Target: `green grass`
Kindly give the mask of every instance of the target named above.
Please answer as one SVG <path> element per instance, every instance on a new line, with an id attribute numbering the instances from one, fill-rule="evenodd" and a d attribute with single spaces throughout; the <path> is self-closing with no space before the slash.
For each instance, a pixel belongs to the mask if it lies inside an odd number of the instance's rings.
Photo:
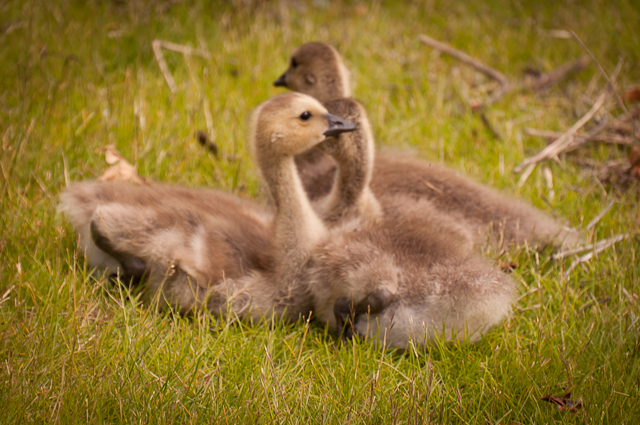
<path id="1" fill-rule="evenodd" d="M 640 8 L 633 0 L 572 2 L 568 4 L 492 0 L 483 5 L 458 2 L 412 2 L 402 5 L 291 1 L 288 24 L 279 20 L 277 1 L 249 7 L 213 2 L 49 2 L 7 1 L 0 2 L 0 187 L 0 333 L 0 404 L 4 423 L 275 423 L 638 423 L 640 416 L 640 306 L 639 239 L 626 239 L 561 279 L 571 260 L 553 261 L 548 254 L 522 250 L 505 254 L 520 266 L 513 274 L 521 295 L 510 318 L 473 345 L 435 343 L 428 351 L 384 352 L 360 341 L 341 346 L 327 330 L 315 324 L 242 324 L 160 315 L 142 307 L 133 296 L 92 275 L 76 249 L 74 231 L 56 211 L 58 196 L 68 180 L 95 179 L 107 166 L 98 148 L 112 143 L 146 178 L 193 187 L 208 186 L 259 198 L 258 176 L 244 144 L 244 120 L 251 108 L 279 91 L 270 84 L 285 68 L 289 52 L 304 41 L 321 40 L 334 44 L 343 54 L 355 80 L 355 95 L 367 106 L 380 149 L 410 151 L 423 158 L 444 163 L 480 181 L 517 195 L 548 211 L 548 191 L 539 166 L 521 189 L 511 171 L 524 157 L 540 149 L 544 142 L 525 135 L 524 127 L 565 130 L 591 107 L 582 95 L 593 97 L 605 83 L 594 66 L 543 95 L 524 93 L 509 96 L 486 112 L 505 140 L 495 140 L 468 106 L 465 93 L 484 78 L 415 41 L 420 32 L 447 42 L 516 78 L 527 64 L 547 71 L 583 53 L 575 41 L 548 36 L 551 29 L 573 29 L 610 73 L 621 56 L 625 61 L 618 82 L 622 89 L 640 81 Z M 592 174 L 566 160 L 562 166 L 548 162 L 554 177 L 553 211 L 578 227 L 590 221 L 612 198 L 617 202 L 591 235 L 598 239 L 637 229 L 638 186 L 625 192 L 598 185 Z M 211 59 L 164 53 L 180 89 L 172 96 L 154 59 L 150 43 L 157 38 L 207 49 Z M 224 154 L 218 159 L 202 150 L 193 137 L 196 130 L 208 128 L 204 110 L 207 101 L 213 120 L 210 132 Z M 578 413 L 563 412 L 539 398 L 570 391 L 585 404 Z M 579 154 L 599 160 L 626 158 L 626 150 L 613 146 L 591 146 Z"/>

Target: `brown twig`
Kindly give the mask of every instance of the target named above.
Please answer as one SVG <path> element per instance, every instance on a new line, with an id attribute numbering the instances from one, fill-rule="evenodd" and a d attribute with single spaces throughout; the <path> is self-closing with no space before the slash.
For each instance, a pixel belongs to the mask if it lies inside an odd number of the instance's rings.
<path id="1" fill-rule="evenodd" d="M 601 135 L 595 134 L 595 135 L 580 133 L 574 135 L 574 142 L 597 142 L 622 145 L 633 145 L 635 144 L 632 138 L 619 135 L 606 133 Z M 556 139 L 562 135 L 562 132 L 526 128 L 525 133 L 531 136 L 549 139 Z M 569 148 L 571 149 L 577 146 L 573 143 Z"/>
<path id="2" fill-rule="evenodd" d="M 535 164 L 529 164 L 522 173 L 517 185 L 519 189 L 520 188 L 523 187 L 529 177 L 532 173 L 535 167 Z"/>
<path id="3" fill-rule="evenodd" d="M 619 234 L 610 238 L 598 241 L 595 243 L 575 248 L 569 251 L 562 252 L 554 255 L 554 259 L 560 259 L 573 254 L 591 249 L 593 250 L 575 259 L 563 275 L 563 279 L 566 279 L 574 268 L 581 263 L 588 261 L 595 255 L 623 240 L 627 239 L 632 235 L 628 234 Z"/>
<path id="4" fill-rule="evenodd" d="M 555 197 L 555 192 L 553 188 L 553 175 L 551 169 L 548 167 L 544 167 L 543 170 L 543 175 L 546 182 L 547 187 L 548 191 L 548 197 L 550 201 L 553 201 Z"/>
<path id="5" fill-rule="evenodd" d="M 629 163 L 629 159 L 622 159 L 607 161 L 603 163 L 598 161 L 586 158 L 578 157 L 569 157 L 568 160 L 575 163 L 582 165 L 586 167 L 607 169 L 612 168 L 617 168 L 625 165 Z"/>
<path id="6" fill-rule="evenodd" d="M 510 78 L 461 51 L 425 35 L 419 35 L 418 39 L 422 43 L 450 56 L 458 60 L 498 82 L 499 86 L 484 102 L 471 106 L 475 110 L 479 110 L 498 101 L 508 94 L 515 91 L 523 91 L 527 90 L 538 91 L 546 89 L 557 83 L 567 76 L 583 69 L 588 65 L 589 60 L 587 56 L 566 63 L 548 73 L 542 74 L 537 78 L 518 83 L 513 83 Z"/>
<path id="7" fill-rule="evenodd" d="M 609 128 L 615 132 L 629 134 L 633 134 L 634 129 L 629 117 L 625 115 L 616 118 L 610 125 Z"/>
<path id="8" fill-rule="evenodd" d="M 165 49 L 183 54 L 184 56 L 193 55 L 200 56 L 206 59 L 210 59 L 210 54 L 206 51 L 201 49 L 197 49 L 190 47 L 167 41 L 155 39 L 152 43 L 152 48 L 157 62 L 170 89 L 171 93 L 175 93 L 178 88 L 176 83 L 170 71 L 163 54 L 162 49 Z"/>
<path id="9" fill-rule="evenodd" d="M 562 136 L 563 132 L 549 130 L 537 129 L 528 127 L 524 129 L 525 134 L 530 136 L 543 138 L 548 139 L 556 139 L 561 136 Z M 576 137 L 586 137 L 586 134 L 576 134 Z"/>
<path id="10" fill-rule="evenodd" d="M 514 168 L 514 173 L 519 173 L 526 169 L 530 173 L 538 162 L 550 158 L 554 158 L 557 160 L 559 154 L 570 148 L 575 147 L 574 142 L 574 137 L 577 131 L 589 121 L 603 105 L 610 91 L 608 86 L 600 95 L 589 111 L 577 122 L 568 130 L 537 154 L 522 161 L 519 165 Z M 611 80 L 613 84 L 622 66 L 622 61 L 619 60 Z"/>
<path id="11" fill-rule="evenodd" d="M 614 200 L 611 200 L 603 210 L 589 222 L 585 228 L 587 230 L 588 230 L 596 226 L 612 207 L 614 203 Z"/>
<path id="12" fill-rule="evenodd" d="M 580 71 L 588 65 L 588 57 L 585 56 L 577 60 L 568 62 L 547 73 L 544 73 L 533 79 L 527 79 L 523 82 L 501 86 L 488 100 L 485 105 L 493 104 L 511 92 L 530 91 L 538 92 L 548 89 L 562 80 L 569 75 Z"/>
<path id="13" fill-rule="evenodd" d="M 519 165 L 515 167 L 514 172 L 519 173 L 529 166 L 534 165 L 548 158 L 557 157 L 573 140 L 574 134 L 590 120 L 603 105 L 609 93 L 609 89 L 605 89 L 600 95 L 590 110 L 566 132 L 556 140 L 542 150 L 537 154 L 522 161 Z"/>
<path id="14" fill-rule="evenodd" d="M 161 44 L 160 40 L 154 40 L 152 43 L 152 48 L 154 52 L 154 55 L 162 73 L 170 89 L 171 93 L 175 93 L 177 90 L 177 86 L 175 81 L 172 75 L 164 58 L 164 55 L 162 51 Z"/>
<path id="15" fill-rule="evenodd" d="M 591 129 L 587 135 L 583 138 L 578 138 L 574 136 L 572 142 L 567 146 L 566 151 L 571 151 L 576 149 L 588 141 L 593 138 L 605 128 L 607 124 L 607 120 L 606 115 L 596 126 L 595 128 Z"/>
<path id="16" fill-rule="evenodd" d="M 529 89 L 533 91 L 538 91 L 545 90 L 556 84 L 569 75 L 583 70 L 589 63 L 589 56 L 583 56 L 576 60 L 568 62 L 547 73 L 545 73 L 534 79 L 521 89 Z"/>
<path id="17" fill-rule="evenodd" d="M 465 53 L 452 47 L 445 43 L 436 40 L 425 35 L 419 35 L 419 41 L 426 45 L 455 58 L 456 59 L 480 72 L 499 83 L 499 88 L 493 92 L 491 96 L 485 101 L 481 103 L 471 105 L 473 112 L 480 112 L 480 117 L 482 122 L 492 135 L 499 140 L 504 140 L 483 112 L 483 107 L 494 103 L 503 97 L 510 91 L 513 86 L 507 77 L 498 71 L 489 67 L 478 60 L 469 56 Z"/>
<path id="18" fill-rule="evenodd" d="M 504 141 L 504 140 L 500 134 L 489 120 L 484 111 L 480 110 L 479 113 L 481 120 L 486 127 L 496 140 Z"/>
<path id="19" fill-rule="evenodd" d="M 175 43 L 163 40 L 157 40 L 157 39 L 152 42 L 152 45 L 156 45 L 162 48 L 172 51 L 180 53 L 184 55 L 191 55 L 200 56 L 206 59 L 210 59 L 210 53 L 204 50 L 200 49 L 193 48 L 189 46 L 182 45 Z"/>
<path id="20" fill-rule="evenodd" d="M 614 93 L 622 110 L 628 113 L 628 111 L 621 98 L 618 94 L 616 90 L 614 85 L 615 77 L 609 78 L 609 77 L 604 69 L 591 52 L 578 36 L 572 31 L 568 30 L 572 37 L 576 40 L 592 59 L 596 64 L 602 74 L 609 83 L 609 87 Z M 619 59 L 617 68 L 621 67 L 622 61 Z M 614 71 L 613 75 L 617 75 L 618 70 Z"/>
<path id="21" fill-rule="evenodd" d="M 578 313 L 580 313 L 592 307 L 597 304 L 604 303 L 611 301 L 611 297 L 606 297 L 604 298 L 598 299 L 594 299 L 591 301 L 582 306 L 578 311 Z"/>
<path id="22" fill-rule="evenodd" d="M 419 35 L 419 41 L 424 44 L 455 58 L 456 59 L 482 73 L 490 78 L 495 80 L 503 86 L 510 84 L 509 80 L 503 74 L 496 70 L 487 66 L 478 60 L 469 56 L 465 53 L 452 47 L 445 43 L 436 40 L 425 35 Z"/>

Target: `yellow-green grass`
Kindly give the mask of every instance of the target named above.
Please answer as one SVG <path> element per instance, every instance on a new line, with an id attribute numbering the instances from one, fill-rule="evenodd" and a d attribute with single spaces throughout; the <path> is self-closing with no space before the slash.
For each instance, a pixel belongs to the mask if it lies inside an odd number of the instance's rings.
<path id="1" fill-rule="evenodd" d="M 520 189 L 512 167 L 544 146 L 544 141 L 525 135 L 524 127 L 564 131 L 586 112 L 605 82 L 594 66 L 543 94 L 520 93 L 508 96 L 485 112 L 503 138 L 494 138 L 468 104 L 472 86 L 487 79 L 416 42 L 421 32 L 454 45 L 516 79 L 527 65 L 547 71 L 584 53 L 574 40 L 554 37 L 550 30 L 573 29 L 610 73 L 621 56 L 625 59 L 617 84 L 623 89 L 640 80 L 640 6 L 632 0 L 571 2 L 563 5 L 525 1 L 453 2 L 222 2 L 10 1 L 0 2 L 0 186 L 0 400 L 2 423 L 504 423 L 638 423 L 640 416 L 639 316 L 640 267 L 636 258 L 637 238 L 624 240 L 561 279 L 572 260 L 553 261 L 549 252 L 538 253 L 524 249 L 504 254 L 501 259 L 519 264 L 513 275 L 520 294 L 512 316 L 474 345 L 435 342 L 427 351 L 384 352 L 359 340 L 342 346 L 324 327 L 313 324 L 243 324 L 160 315 L 141 306 L 134 295 L 90 274 L 71 227 L 55 212 L 59 193 L 68 181 L 97 178 L 107 165 L 98 149 L 112 143 L 146 178 L 173 184 L 213 187 L 260 199 L 260 183 L 244 142 L 245 118 L 252 107 L 280 91 L 270 85 L 286 67 L 288 54 L 301 43 L 315 39 L 331 43 L 343 54 L 356 82 L 354 94 L 367 106 L 380 150 L 404 151 L 454 168 L 583 227 L 612 199 L 616 204 L 589 236 L 595 239 L 637 230 L 637 186 L 625 192 L 599 184 L 594 175 L 571 161 L 545 163 L 553 173 L 555 198 L 551 198 L 540 166 Z M 154 58 L 150 43 L 156 38 L 205 49 L 210 59 L 164 52 L 179 89 L 172 95 Z M 578 413 L 562 412 L 540 397 L 568 392 L 585 403 Z M 627 150 L 600 144 L 581 150 L 579 155 L 602 161 L 627 157 Z M 224 154 L 218 159 L 198 146 L 193 133 L 207 129 Z M 207 126 L 206 103 L 212 115 L 211 129 Z"/>

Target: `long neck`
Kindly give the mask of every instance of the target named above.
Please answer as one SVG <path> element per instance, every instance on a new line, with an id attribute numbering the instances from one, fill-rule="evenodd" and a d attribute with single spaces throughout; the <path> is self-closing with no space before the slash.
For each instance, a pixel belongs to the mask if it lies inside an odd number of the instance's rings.
<path id="1" fill-rule="evenodd" d="M 300 283 L 306 281 L 305 274 L 305 267 L 311 250 L 325 235 L 327 231 L 324 225 L 313 210 L 305 193 L 297 172 L 293 158 L 289 157 L 282 161 L 268 166 L 260 165 L 271 193 L 277 212 L 274 220 L 276 245 L 279 250 L 280 254 L 276 276 L 269 291 L 271 295 L 266 297 L 269 303 L 268 309 L 278 316 L 282 316 L 286 311 L 286 316 L 291 320 L 296 320 L 301 316 L 306 317 L 313 308 L 307 286 Z"/>
<path id="2" fill-rule="evenodd" d="M 331 154 L 339 165 L 334 185 L 331 192 L 328 196 L 324 208 L 324 220 L 328 223 L 335 223 L 341 220 L 357 217 L 361 217 L 370 220 L 377 220 L 381 215 L 381 207 L 369 187 L 373 168 L 374 152 L 369 127 L 365 124 L 361 124 L 356 132 L 338 136 L 347 140 L 337 140 L 336 148 Z"/>
<path id="3" fill-rule="evenodd" d="M 342 60 L 338 59 L 337 62 L 337 74 L 339 77 L 339 84 L 341 91 L 340 98 L 346 98 L 351 96 L 351 92 L 349 72 L 345 65 L 343 64 Z"/>
<path id="4" fill-rule="evenodd" d="M 348 86 L 348 82 L 345 81 L 341 78 L 337 78 L 333 75 L 331 75 L 326 77 L 319 86 L 323 88 L 321 92 L 315 93 L 315 97 L 324 103 L 330 101 L 337 99 L 345 98 L 350 96 L 350 91 Z"/>
<path id="5" fill-rule="evenodd" d="M 268 169 L 263 166 L 263 172 L 277 210 L 276 217 L 274 222 L 276 243 L 282 254 L 287 260 L 294 260 L 308 252 L 326 233 L 326 228 L 313 210 L 305 193 L 297 173 L 293 157 L 288 157 L 276 163 L 267 165 Z"/>
<path id="6" fill-rule="evenodd" d="M 324 76 L 323 81 L 317 86 L 322 88 L 322 92 L 313 97 L 317 97 L 322 103 L 338 99 L 347 98 L 351 96 L 351 91 L 349 79 L 349 72 L 340 59 L 336 58 L 336 63 L 334 68 L 331 68 L 331 72 Z"/>

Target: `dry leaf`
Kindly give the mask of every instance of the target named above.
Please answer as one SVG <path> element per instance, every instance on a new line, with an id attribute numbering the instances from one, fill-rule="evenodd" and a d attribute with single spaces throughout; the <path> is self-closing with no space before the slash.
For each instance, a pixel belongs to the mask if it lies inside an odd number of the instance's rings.
<path id="1" fill-rule="evenodd" d="M 104 151 L 105 157 L 106 162 L 111 165 L 112 165 L 122 160 L 126 161 L 123 156 L 119 153 L 113 144 L 109 144 L 109 145 L 99 149 L 99 151 Z"/>
<path id="2" fill-rule="evenodd" d="M 625 100 L 632 102 L 639 102 L 640 100 L 640 85 L 638 85 L 625 92 L 624 96 Z"/>
<path id="3" fill-rule="evenodd" d="M 640 179 L 640 153 L 637 147 L 633 146 L 631 153 L 630 164 L 631 167 L 630 172 L 633 176 L 639 179 Z"/>
<path id="4" fill-rule="evenodd" d="M 556 405 L 560 411 L 569 411 L 575 413 L 580 409 L 584 407 L 583 403 L 581 398 L 575 401 L 570 399 L 571 393 L 572 392 L 568 392 L 561 396 L 555 396 L 549 395 L 540 399 L 543 401 L 547 401 Z"/>
<path id="5" fill-rule="evenodd" d="M 146 180 L 137 174 L 135 167 L 125 161 L 119 161 L 118 163 L 107 168 L 99 178 L 100 181 L 106 181 L 129 182 L 136 184 L 148 184 Z"/>
<path id="6" fill-rule="evenodd" d="M 141 185 L 148 184 L 147 180 L 140 176 L 138 174 L 134 166 L 127 162 L 121 154 L 117 151 L 113 145 L 107 145 L 104 149 L 106 163 L 112 165 L 106 169 L 99 178 L 100 181 L 105 181 L 128 182 Z"/>

